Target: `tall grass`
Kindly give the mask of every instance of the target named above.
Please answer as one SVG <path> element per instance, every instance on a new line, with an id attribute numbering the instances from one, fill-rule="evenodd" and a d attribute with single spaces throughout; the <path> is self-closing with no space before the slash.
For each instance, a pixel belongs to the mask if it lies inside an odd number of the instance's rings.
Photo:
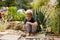
<path id="1" fill-rule="evenodd" d="M 43 28 L 45 26 L 46 27 L 50 27 L 51 28 L 51 32 L 53 32 L 55 34 L 59 34 L 60 28 L 60 10 L 59 12 L 60 8 L 60 6 L 58 9 L 57 5 L 59 4 L 54 5 L 56 4 L 52 5 L 50 5 L 49 2 L 50 1 L 46 2 L 41 2 L 43 3 L 40 2 L 36 3 L 38 2 L 34 3 L 33 7 L 34 11 L 34 14 L 36 18 L 39 25 L 41 27 L 40 25 L 42 25 Z M 44 0 L 40 0 L 42 1 Z"/>

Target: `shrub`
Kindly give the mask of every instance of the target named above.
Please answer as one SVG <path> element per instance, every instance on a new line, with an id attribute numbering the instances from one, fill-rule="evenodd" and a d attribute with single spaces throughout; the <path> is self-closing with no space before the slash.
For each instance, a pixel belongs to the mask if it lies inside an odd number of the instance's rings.
<path id="1" fill-rule="evenodd" d="M 9 22 L 10 21 L 20 21 L 24 20 L 24 16 L 25 17 L 23 12 L 21 12 L 17 13 L 17 7 L 11 6 L 13 7 L 9 7 L 9 11 L 7 17 Z"/>
<path id="2" fill-rule="evenodd" d="M 23 12 L 19 12 L 19 14 L 18 12 L 16 16 L 15 14 L 14 20 L 17 21 L 23 21 L 25 17 Z"/>

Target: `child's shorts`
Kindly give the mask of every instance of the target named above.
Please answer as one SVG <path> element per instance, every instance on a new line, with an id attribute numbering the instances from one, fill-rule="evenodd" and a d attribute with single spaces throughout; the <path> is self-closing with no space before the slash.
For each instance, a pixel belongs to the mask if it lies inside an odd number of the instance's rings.
<path id="1" fill-rule="evenodd" d="M 36 32 L 37 28 L 38 27 L 35 27 L 29 24 L 25 24 L 26 28 L 26 31 L 29 32 Z"/>

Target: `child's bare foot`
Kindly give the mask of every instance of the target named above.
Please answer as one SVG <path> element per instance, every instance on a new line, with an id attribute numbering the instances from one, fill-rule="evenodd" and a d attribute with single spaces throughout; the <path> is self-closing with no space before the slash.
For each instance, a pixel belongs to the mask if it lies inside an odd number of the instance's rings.
<path id="1" fill-rule="evenodd" d="M 30 36 L 32 34 L 30 33 L 26 33 L 26 36 Z"/>
<path id="2" fill-rule="evenodd" d="M 36 32 L 32 32 L 31 36 L 35 36 L 36 34 Z"/>

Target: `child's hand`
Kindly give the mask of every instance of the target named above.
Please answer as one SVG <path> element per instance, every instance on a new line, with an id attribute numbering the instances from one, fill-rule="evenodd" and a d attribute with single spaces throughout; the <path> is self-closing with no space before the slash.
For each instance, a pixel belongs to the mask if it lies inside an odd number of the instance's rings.
<path id="1" fill-rule="evenodd" d="M 27 24 L 31 24 L 31 22 L 27 22 Z"/>
<path id="2" fill-rule="evenodd" d="M 29 24 L 35 27 L 37 27 L 38 23 L 37 25 L 37 22 L 31 23 L 32 22 L 27 22 L 27 24 Z"/>
<path id="3" fill-rule="evenodd" d="M 29 24 L 33 26 L 35 26 L 35 24 L 30 22 L 27 22 L 27 24 Z"/>
<path id="4" fill-rule="evenodd" d="M 24 24 L 22 28 L 24 31 L 26 28 L 26 26 Z"/>

